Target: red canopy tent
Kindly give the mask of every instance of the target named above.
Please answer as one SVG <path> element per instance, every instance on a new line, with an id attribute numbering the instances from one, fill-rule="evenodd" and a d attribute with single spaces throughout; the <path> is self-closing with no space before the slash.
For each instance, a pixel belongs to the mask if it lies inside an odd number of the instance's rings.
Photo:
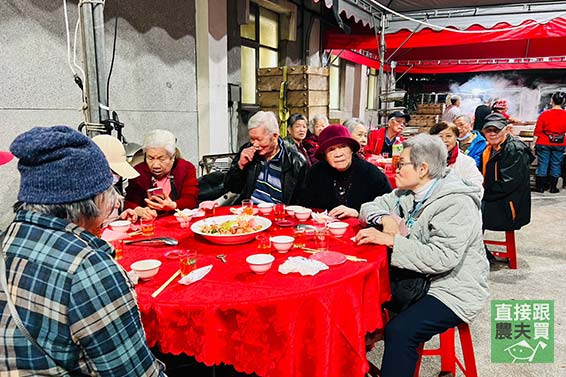
<path id="1" fill-rule="evenodd" d="M 396 61 L 396 72 L 410 71 L 412 73 L 441 73 L 474 72 L 529 69 L 566 69 L 566 18 L 558 17 L 545 22 L 528 19 L 519 24 L 511 24 L 503 22 L 490 26 L 473 24 L 473 17 L 464 33 L 447 30 L 434 31 L 429 28 L 415 32 L 404 29 L 385 35 L 386 48 L 385 62 Z M 333 49 L 335 54 L 342 50 L 348 51 L 347 59 L 365 65 L 358 57 L 378 56 L 378 44 L 376 35 L 373 30 L 369 32 L 346 34 L 340 31 L 325 32 L 323 44 L 326 49 Z M 448 27 L 457 31 L 455 27 Z"/>

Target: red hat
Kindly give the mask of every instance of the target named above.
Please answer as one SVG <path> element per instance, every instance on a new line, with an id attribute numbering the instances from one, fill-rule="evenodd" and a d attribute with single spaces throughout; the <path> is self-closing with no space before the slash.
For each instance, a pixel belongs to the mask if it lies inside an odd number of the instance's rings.
<path id="1" fill-rule="evenodd" d="M 11 161 L 13 158 L 14 157 L 10 152 L 0 151 L 0 166 L 5 164 Z"/>
<path id="2" fill-rule="evenodd" d="M 346 127 L 342 125 L 338 124 L 330 125 L 323 129 L 318 138 L 319 146 L 315 153 L 315 157 L 320 160 L 322 160 L 325 152 L 329 147 L 341 144 L 345 144 L 351 147 L 353 153 L 358 152 L 360 148 L 360 144 L 356 140 L 352 138 L 350 133 Z"/>
<path id="3" fill-rule="evenodd" d="M 499 99 L 493 104 L 492 108 L 495 109 L 501 109 L 506 110 L 508 107 L 508 103 L 506 99 Z"/>

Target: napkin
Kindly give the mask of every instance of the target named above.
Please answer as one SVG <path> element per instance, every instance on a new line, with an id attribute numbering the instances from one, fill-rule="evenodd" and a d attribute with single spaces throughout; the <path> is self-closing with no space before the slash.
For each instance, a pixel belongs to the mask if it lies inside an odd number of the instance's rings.
<path id="1" fill-rule="evenodd" d="M 134 286 L 138 284 L 139 278 L 139 276 L 132 270 L 128 271 L 126 273 L 128 277 Z"/>
<path id="2" fill-rule="evenodd" d="M 205 215 L 204 211 L 202 209 L 196 208 L 194 209 L 183 209 L 181 212 L 187 216 L 190 217 L 201 217 Z"/>
<path id="3" fill-rule="evenodd" d="M 211 270 L 213 266 L 212 264 L 197 269 L 191 272 L 186 276 L 180 279 L 178 283 L 185 285 L 189 285 L 201 279 L 208 274 Z"/>
<path id="4" fill-rule="evenodd" d="M 321 262 L 316 260 L 312 260 L 301 256 L 297 257 L 290 257 L 282 264 L 278 267 L 278 271 L 283 274 L 289 274 L 287 273 L 297 272 L 304 276 L 308 275 L 312 276 L 316 275 L 319 271 L 330 269 L 327 265 Z"/>
<path id="5" fill-rule="evenodd" d="M 318 223 L 323 224 L 336 221 L 336 218 L 329 216 L 327 210 L 323 212 L 318 213 L 312 212 L 311 215 L 313 219 L 316 223 Z"/>
<path id="6" fill-rule="evenodd" d="M 212 210 L 213 208 L 218 206 L 218 204 L 216 201 L 208 200 L 209 201 L 204 201 L 199 204 L 199 209 L 203 209 Z"/>

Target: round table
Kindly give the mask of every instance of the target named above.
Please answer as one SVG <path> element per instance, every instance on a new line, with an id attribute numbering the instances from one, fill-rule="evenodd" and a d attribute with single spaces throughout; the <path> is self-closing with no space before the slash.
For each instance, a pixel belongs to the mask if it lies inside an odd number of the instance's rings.
<path id="1" fill-rule="evenodd" d="M 342 238 L 331 238 L 329 249 L 364 258 L 369 262 L 347 261 L 312 276 L 302 276 L 296 273 L 285 275 L 278 272 L 278 266 L 290 256 L 309 256 L 302 249 L 292 249 L 289 253 L 281 254 L 272 249 L 275 260 L 271 269 L 264 275 L 254 274 L 245 261 L 246 256 L 259 252 L 256 241 L 238 245 L 216 245 L 210 243 L 186 228 L 181 228 L 173 215 L 156 220 L 156 236 L 171 236 L 179 240 L 179 246 L 154 246 L 126 245 L 121 263 L 127 270 L 134 261 L 151 258 L 158 259 L 163 263 L 158 273 L 152 280 L 139 283 L 136 288 L 143 323 L 149 346 L 158 346 L 161 352 L 176 354 L 185 353 L 208 365 L 224 363 L 233 365 L 236 370 L 261 376 L 363 376 L 368 371 L 364 334 L 384 327 L 384 323 L 381 313 L 381 305 L 390 298 L 386 248 L 379 246 L 357 246 L 349 239 L 360 229 L 358 220 L 349 218 L 350 227 Z M 197 267 L 213 264 L 212 271 L 201 280 L 188 286 L 173 282 L 155 299 L 150 295 L 178 270 L 178 261 L 163 256 L 168 250 L 186 248 L 198 251 Z M 269 235 L 292 234 L 292 228 L 281 228 L 274 225 L 266 231 Z M 228 207 L 216 209 L 216 215 L 228 214 Z M 226 264 L 215 257 L 220 254 L 226 254 Z M 312 247 L 314 241 L 307 239 L 307 247 Z"/>

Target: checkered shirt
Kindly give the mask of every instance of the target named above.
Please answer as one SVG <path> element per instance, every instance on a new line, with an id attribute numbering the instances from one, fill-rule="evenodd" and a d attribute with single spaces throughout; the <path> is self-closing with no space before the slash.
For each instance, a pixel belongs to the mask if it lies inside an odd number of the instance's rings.
<path id="1" fill-rule="evenodd" d="M 0 288 L 0 376 L 48 375 L 147 376 L 164 376 L 162 364 L 154 358 L 146 343 L 134 290 L 123 269 L 113 260 L 111 247 L 82 228 L 61 219 L 27 211 L 19 211 L 6 232 L 3 248 L 6 261 L 7 279 L 9 291 L 24 325 L 31 335 L 48 354 L 57 361 L 57 366 L 30 342 L 26 338 L 17 327 L 6 304 L 6 294 Z"/>

